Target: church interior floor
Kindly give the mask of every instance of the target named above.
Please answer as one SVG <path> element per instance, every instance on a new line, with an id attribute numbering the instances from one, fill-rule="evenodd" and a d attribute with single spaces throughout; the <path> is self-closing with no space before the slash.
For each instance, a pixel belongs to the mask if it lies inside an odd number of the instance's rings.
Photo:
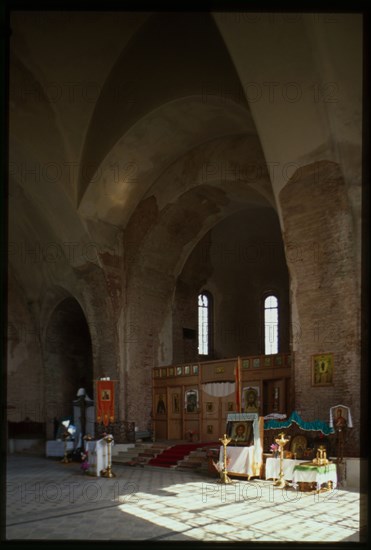
<path id="1" fill-rule="evenodd" d="M 312 494 L 274 488 L 272 481 L 258 480 L 236 480 L 232 485 L 220 485 L 213 479 L 196 473 L 164 469 L 164 471 L 130 468 L 120 465 L 114 465 L 115 478 L 97 478 L 83 475 L 79 463 L 61 464 L 59 460 L 13 454 L 7 456 L 6 471 L 7 478 L 5 540 L 87 540 L 210 541 L 234 542 L 239 541 L 275 542 L 290 541 L 335 542 L 362 541 L 367 518 L 366 499 L 363 494 L 340 489 L 325 493 Z"/>

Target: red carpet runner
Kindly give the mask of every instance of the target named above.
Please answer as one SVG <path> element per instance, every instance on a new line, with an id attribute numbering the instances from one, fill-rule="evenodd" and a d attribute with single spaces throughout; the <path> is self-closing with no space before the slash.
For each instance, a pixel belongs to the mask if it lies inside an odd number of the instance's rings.
<path id="1" fill-rule="evenodd" d="M 217 443 L 196 443 L 182 444 L 176 445 L 164 451 L 156 457 L 151 459 L 148 463 L 148 465 L 158 466 L 163 467 L 170 467 L 177 464 L 178 461 L 183 460 L 185 456 L 189 454 L 190 452 L 202 447 L 219 445 Z"/>

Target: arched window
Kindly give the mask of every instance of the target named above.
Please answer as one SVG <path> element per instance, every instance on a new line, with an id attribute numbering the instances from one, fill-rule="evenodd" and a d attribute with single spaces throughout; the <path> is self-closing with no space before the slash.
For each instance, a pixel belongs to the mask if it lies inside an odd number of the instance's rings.
<path id="1" fill-rule="evenodd" d="M 198 295 L 198 355 L 209 355 L 210 351 L 210 325 L 211 303 L 211 297 L 209 293 L 203 292 Z"/>
<path id="2" fill-rule="evenodd" d="M 279 325 L 278 316 L 278 301 L 277 297 L 273 295 L 270 295 L 265 298 L 264 303 L 264 352 L 266 355 L 270 354 L 274 354 L 278 353 L 278 323 Z"/>

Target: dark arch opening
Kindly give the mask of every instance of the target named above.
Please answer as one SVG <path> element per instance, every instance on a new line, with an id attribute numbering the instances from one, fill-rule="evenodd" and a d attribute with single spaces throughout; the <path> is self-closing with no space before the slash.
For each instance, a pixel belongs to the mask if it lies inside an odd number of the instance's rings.
<path id="1" fill-rule="evenodd" d="M 75 398 L 79 388 L 85 388 L 89 397 L 93 398 L 93 364 L 91 339 L 88 324 L 83 311 L 76 299 L 72 297 L 67 297 L 54 310 L 50 318 L 46 333 L 45 354 L 46 376 L 45 396 L 47 428 L 47 436 L 52 438 L 53 421 L 55 417 L 59 420 L 64 417 L 72 417 L 73 407 L 72 402 Z"/>

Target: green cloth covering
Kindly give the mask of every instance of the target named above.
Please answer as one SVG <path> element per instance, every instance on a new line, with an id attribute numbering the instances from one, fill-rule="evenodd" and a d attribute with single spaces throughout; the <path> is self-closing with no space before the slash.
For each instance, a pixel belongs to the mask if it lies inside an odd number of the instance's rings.
<path id="1" fill-rule="evenodd" d="M 326 435 L 334 433 L 334 428 L 331 428 L 328 423 L 323 421 L 317 420 L 309 422 L 303 421 L 297 412 L 295 410 L 288 419 L 283 421 L 275 420 L 269 420 L 264 422 L 264 429 L 282 429 L 287 428 L 291 426 L 294 421 L 301 429 L 309 431 L 319 431 Z"/>
<path id="2" fill-rule="evenodd" d="M 298 465 L 294 467 L 294 471 L 300 471 L 315 470 L 320 474 L 324 474 L 332 471 L 336 471 L 336 466 L 335 464 L 331 464 L 319 466 L 317 466 L 315 464 L 311 465 L 306 465 L 308 466 L 302 465 Z"/>

